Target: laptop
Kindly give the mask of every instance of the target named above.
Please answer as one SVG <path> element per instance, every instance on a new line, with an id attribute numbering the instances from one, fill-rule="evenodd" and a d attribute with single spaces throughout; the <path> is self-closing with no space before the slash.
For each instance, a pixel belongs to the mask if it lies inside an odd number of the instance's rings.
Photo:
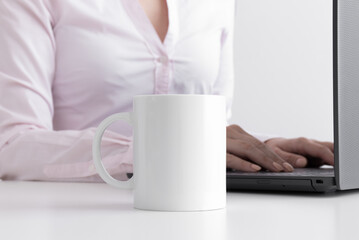
<path id="1" fill-rule="evenodd" d="M 335 167 L 309 168 L 295 169 L 294 172 L 288 173 L 284 172 L 280 173 L 267 172 L 249 173 L 234 171 L 227 171 L 227 190 L 260 190 L 293 191 L 324 192 L 342 190 L 347 190 L 359 188 L 359 1 L 355 0 L 333 0 L 333 90 L 334 135 L 335 157 Z"/>

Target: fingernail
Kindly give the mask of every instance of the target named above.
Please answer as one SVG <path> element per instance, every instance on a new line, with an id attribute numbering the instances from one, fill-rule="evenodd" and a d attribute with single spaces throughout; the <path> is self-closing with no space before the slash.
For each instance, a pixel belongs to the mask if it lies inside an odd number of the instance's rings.
<path id="1" fill-rule="evenodd" d="M 253 164 L 251 165 L 252 169 L 253 169 L 257 171 L 261 170 L 261 167 L 257 165 Z"/>
<path id="2" fill-rule="evenodd" d="M 280 171 L 284 170 L 282 166 L 276 162 L 273 162 L 273 166 L 279 171 Z"/>
<path id="3" fill-rule="evenodd" d="M 296 166 L 300 167 L 304 167 L 306 164 L 306 160 L 301 158 L 299 159 L 297 159 L 295 165 L 296 163 Z"/>
<path id="4" fill-rule="evenodd" d="M 287 171 L 292 172 L 294 170 L 293 166 L 290 164 L 286 162 L 284 163 L 283 164 L 284 167 Z"/>

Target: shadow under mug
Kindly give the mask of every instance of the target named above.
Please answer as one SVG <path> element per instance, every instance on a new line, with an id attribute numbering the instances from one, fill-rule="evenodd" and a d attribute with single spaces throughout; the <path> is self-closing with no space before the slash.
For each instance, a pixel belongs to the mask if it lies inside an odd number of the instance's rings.
<path id="1" fill-rule="evenodd" d="M 226 204 L 226 105 L 224 96 L 210 95 L 145 95 L 133 97 L 133 112 L 115 114 L 105 119 L 99 126 L 96 132 L 93 143 L 93 156 L 95 168 L 101 177 L 106 183 L 119 188 L 134 189 L 134 207 L 138 209 L 166 211 L 197 211 L 219 209 L 224 208 Z M 119 119 L 133 126 L 133 154 L 134 174 L 132 178 L 127 181 L 119 181 L 110 176 L 102 164 L 100 147 L 102 137 L 107 127 Z"/>

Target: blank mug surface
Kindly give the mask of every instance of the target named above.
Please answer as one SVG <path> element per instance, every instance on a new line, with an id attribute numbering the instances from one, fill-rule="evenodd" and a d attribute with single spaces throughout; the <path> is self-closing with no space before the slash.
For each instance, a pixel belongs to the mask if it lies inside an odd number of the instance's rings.
<path id="1" fill-rule="evenodd" d="M 134 106 L 132 118 L 134 131 L 134 207 L 141 209 L 177 211 L 185 211 L 206 210 L 224 208 L 226 203 L 226 118 L 225 97 L 209 95 L 151 95 L 147 96 L 138 96 L 134 98 Z"/>

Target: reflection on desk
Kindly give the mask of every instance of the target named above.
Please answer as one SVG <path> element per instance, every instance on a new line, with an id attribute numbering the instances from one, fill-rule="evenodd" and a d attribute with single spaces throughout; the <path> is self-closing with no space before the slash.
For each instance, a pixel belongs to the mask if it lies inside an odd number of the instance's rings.
<path id="1" fill-rule="evenodd" d="M 7 239 L 56 239 L 161 239 L 237 239 L 326 239 L 359 239 L 358 232 L 356 228 L 359 218 L 359 191 L 325 194 L 273 193 L 248 192 L 227 193 L 227 209 L 202 212 L 158 212 L 137 210 L 132 208 L 133 195 L 131 191 L 115 189 L 104 184 L 31 182 L 12 182 L 2 181 L 0 185 L 0 228 L 2 238 Z"/>

